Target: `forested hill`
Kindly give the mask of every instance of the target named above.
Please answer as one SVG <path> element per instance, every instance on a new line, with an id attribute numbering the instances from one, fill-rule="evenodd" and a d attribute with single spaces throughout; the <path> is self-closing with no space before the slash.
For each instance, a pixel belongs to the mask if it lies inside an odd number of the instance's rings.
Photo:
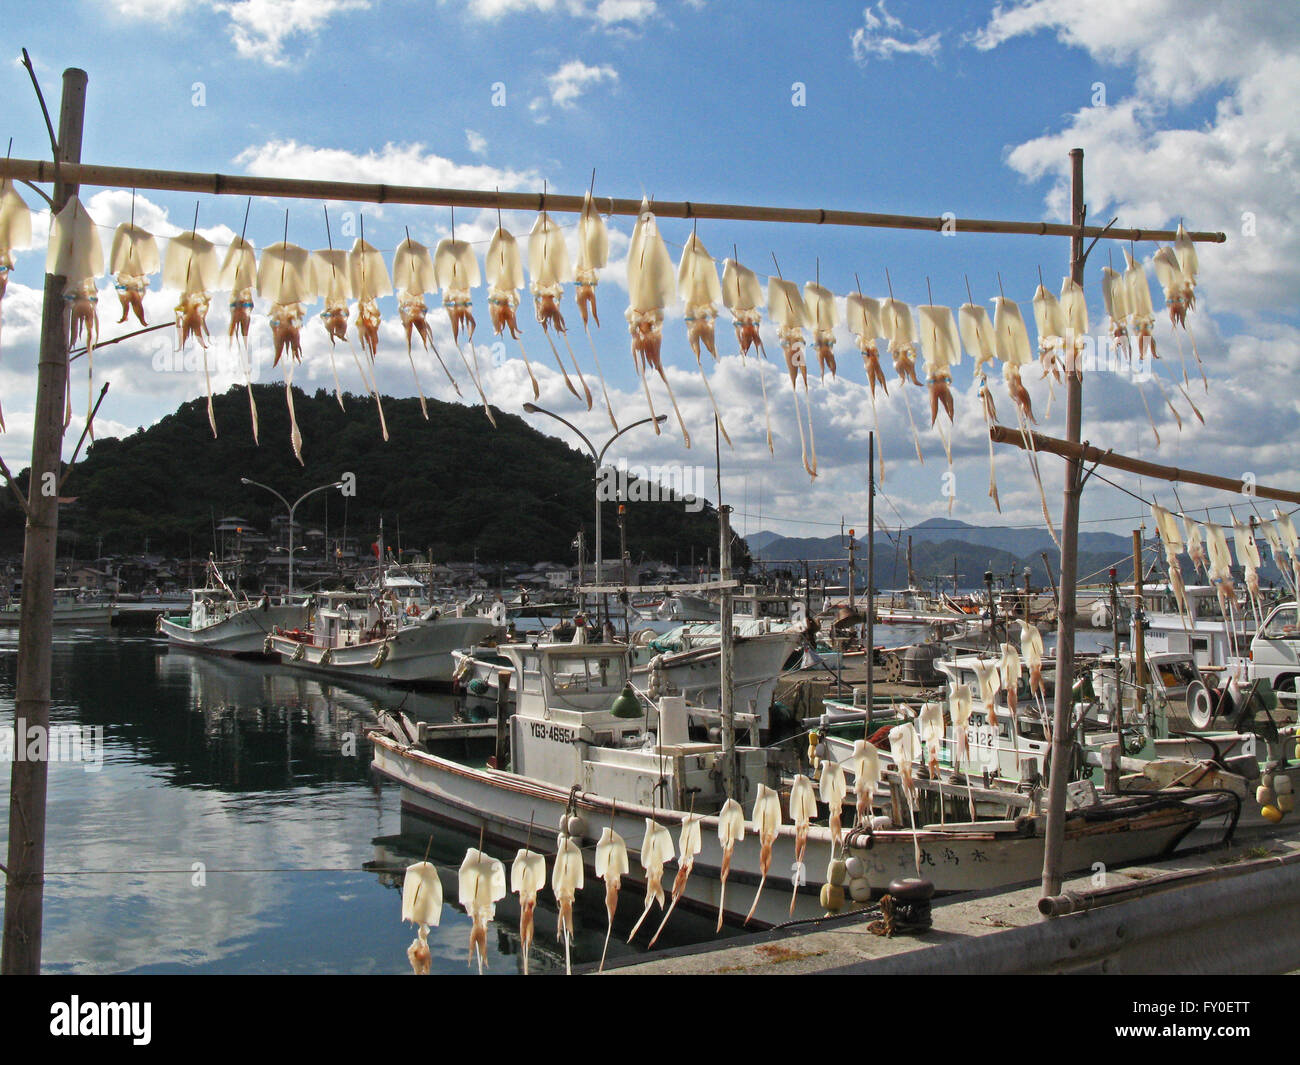
<path id="1" fill-rule="evenodd" d="M 429 420 L 423 419 L 418 399 L 382 398 L 390 439 L 382 440 L 373 398 L 345 394 L 346 412 L 324 389 L 311 396 L 295 389 L 295 408 L 303 440 L 304 468 L 293 457 L 284 388 L 273 385 L 254 386 L 260 421 L 260 447 L 253 441 L 247 393 L 240 387 L 214 398 L 218 437 L 213 439 L 203 399 L 187 403 L 153 426 L 123 438 L 94 441 L 60 493 L 76 500 L 60 509 L 60 553 L 94 558 L 100 537 L 104 554 L 139 554 L 148 542 L 150 553 L 202 557 L 212 548 L 214 516 L 239 515 L 265 532 L 280 506 L 266 491 L 241 484 L 241 476 L 263 482 L 292 501 L 310 488 L 356 474 L 356 496 L 345 501 L 336 490 L 311 497 L 296 513 L 300 523 L 318 528 L 328 519 L 331 536 L 342 529 L 346 514 L 347 533 L 369 542 L 383 514 L 388 542 L 395 545 L 399 526 L 402 546 L 432 552 L 436 561 L 466 560 L 568 563 L 576 558 L 572 543 L 580 526 L 591 540 L 594 524 L 593 465 L 589 457 L 558 439 L 539 433 L 517 416 L 494 409 L 495 430 L 480 408 L 428 400 Z M 716 512 L 710 506 L 695 514 L 676 502 L 629 502 L 626 533 L 631 560 L 702 557 L 717 544 Z M 21 551 L 23 522 L 7 492 L 0 510 L 5 550 Z M 604 513 L 606 558 L 617 558 L 616 505 L 607 502 Z M 27 471 L 18 478 L 26 490 Z"/>

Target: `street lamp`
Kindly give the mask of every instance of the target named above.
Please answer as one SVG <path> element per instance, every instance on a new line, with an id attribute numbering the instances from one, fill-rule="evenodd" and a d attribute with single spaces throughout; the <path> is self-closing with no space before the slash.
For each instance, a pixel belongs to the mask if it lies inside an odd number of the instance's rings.
<path id="1" fill-rule="evenodd" d="M 625 426 L 612 435 L 598 451 L 595 446 L 585 433 L 565 418 L 527 401 L 523 406 L 524 411 L 531 414 L 542 414 L 560 422 L 574 432 L 586 446 L 595 463 L 595 559 L 596 583 L 600 584 L 602 577 L 602 563 L 601 502 L 599 495 L 599 474 L 605 454 L 616 439 L 633 429 L 644 425 L 664 422 L 668 419 L 666 414 L 641 419 Z"/>
<path id="2" fill-rule="evenodd" d="M 255 486 L 263 489 L 274 495 L 287 508 L 289 519 L 289 534 L 288 555 L 289 559 L 288 578 L 288 594 L 292 595 L 293 591 L 294 555 L 293 535 L 294 525 L 294 514 L 298 505 L 310 496 L 318 492 L 332 488 L 344 488 L 344 482 L 338 481 L 316 487 L 303 494 L 291 505 L 284 496 L 271 487 L 241 476 L 241 484 Z"/>

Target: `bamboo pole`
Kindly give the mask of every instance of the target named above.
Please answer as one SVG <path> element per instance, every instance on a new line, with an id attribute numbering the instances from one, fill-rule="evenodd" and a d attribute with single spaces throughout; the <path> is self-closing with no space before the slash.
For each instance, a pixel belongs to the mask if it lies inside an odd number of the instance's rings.
<path id="1" fill-rule="evenodd" d="M 1249 486 L 1241 480 L 1150 462 L 1099 448 L 1032 432 L 1029 436 L 1033 450 L 1050 452 L 1075 462 L 1091 462 L 1158 480 L 1195 484 L 1237 494 L 1247 491 L 1257 497 L 1300 505 L 1300 492 L 1257 484 Z M 1019 429 L 1012 429 L 994 424 L 989 431 L 991 439 L 996 443 L 1010 444 L 1022 448 L 1026 446 Z"/>
<path id="2" fill-rule="evenodd" d="M 47 273 L 45 279 L 31 470 L 25 536 L 15 707 L 15 737 L 36 734 L 46 736 L 46 755 L 30 761 L 16 748 L 11 773 L 8 864 L 0 973 L 34 975 L 40 972 L 41 951 L 53 634 L 52 630 L 58 517 L 58 488 L 64 431 L 63 419 L 69 348 L 63 293 L 68 279 Z M 64 71 L 58 142 L 59 159 L 75 163 L 81 156 L 87 77 L 84 71 L 72 67 Z M 68 165 L 54 186 L 53 210 L 56 214 L 79 189 Z"/>
<path id="3" fill-rule="evenodd" d="M 188 172 L 88 164 L 61 167 L 68 180 L 101 187 L 227 195 L 386 203 L 581 214 L 585 197 L 544 192 L 503 193 L 494 191 Z M 823 225 L 951 232 L 1111 238 L 1129 241 L 1175 240 L 1177 231 L 1107 227 L 1074 223 L 1036 222 L 905 215 L 818 208 L 799 208 L 656 200 L 652 210 L 661 217 Z M 42 160 L 0 159 L 0 177 L 48 183 L 56 177 L 54 164 Z M 604 215 L 639 216 L 641 199 L 603 197 L 593 200 Z M 1189 232 L 1194 242 L 1223 243 L 1227 239 L 1223 232 Z"/>

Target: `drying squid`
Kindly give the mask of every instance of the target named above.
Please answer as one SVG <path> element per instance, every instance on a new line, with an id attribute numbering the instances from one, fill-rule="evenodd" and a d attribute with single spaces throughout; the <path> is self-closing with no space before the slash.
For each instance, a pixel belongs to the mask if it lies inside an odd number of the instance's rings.
<path id="1" fill-rule="evenodd" d="M 725 910 L 725 895 L 726 883 L 735 846 L 739 842 L 743 841 L 745 834 L 745 818 L 743 809 L 735 799 L 727 798 L 718 815 L 718 835 L 723 854 L 720 875 L 720 893 L 718 919 L 716 931 L 721 932 Z"/>
<path id="2" fill-rule="evenodd" d="M 92 381 L 92 409 L 93 405 L 93 351 L 98 339 L 97 292 L 96 278 L 104 272 L 103 252 L 95 224 L 78 198 L 73 196 L 53 219 L 47 254 L 47 272 L 65 278 L 66 283 L 63 295 L 69 311 L 68 337 L 71 348 L 84 333 L 88 364 L 88 375 Z M 65 427 L 71 417 L 71 399 L 69 390 L 65 413 Z"/>
<path id="3" fill-rule="evenodd" d="M 607 932 L 598 970 L 603 970 L 612 931 L 612 924 L 617 910 L 618 896 L 622 877 L 628 874 L 630 868 L 626 844 L 622 837 L 609 826 L 602 829 L 602 834 L 596 846 L 594 868 L 597 877 L 604 880 L 606 885 Z"/>
<path id="4" fill-rule="evenodd" d="M 908 382 L 920 386 L 915 369 L 915 325 L 910 307 L 905 303 L 892 297 L 882 303 L 881 314 L 882 335 L 887 339 L 895 368 L 904 387 Z M 915 450 L 919 461 L 924 463 L 915 422 L 907 395 L 906 387 L 901 390 L 904 405 L 913 434 Z"/>
<path id="5" fill-rule="evenodd" d="M 469 848 L 459 870 L 459 901 L 472 922 L 470 936 L 469 963 L 473 963 L 476 956 L 480 975 L 487 964 L 487 926 L 495 918 L 495 904 L 507 894 L 505 869 L 502 862 L 474 848 Z"/>
<path id="6" fill-rule="evenodd" d="M 291 421 L 291 440 L 295 457 L 302 463 L 302 438 L 296 419 L 292 389 L 293 369 L 302 358 L 301 331 L 305 314 L 303 305 L 315 299 L 312 283 L 309 252 L 304 248 L 280 241 L 265 248 L 258 267 L 257 284 L 259 294 L 270 300 L 272 305 L 269 313 L 275 352 L 273 365 L 284 359 L 285 389 Z"/>
<path id="7" fill-rule="evenodd" d="M 597 271 L 607 266 L 609 251 L 608 232 L 602 217 L 595 207 L 590 190 L 585 194 L 583 209 L 578 222 L 578 258 L 575 274 L 575 298 L 593 356 L 609 418 L 615 430 L 619 428 L 613 411 L 596 348 L 591 334 L 589 318 L 599 327 L 596 294 L 598 279 Z"/>
<path id="8" fill-rule="evenodd" d="M 821 777 L 819 783 L 819 799 L 828 806 L 829 826 L 832 837 L 836 845 L 843 846 L 842 817 L 842 807 L 847 794 L 847 784 L 843 767 L 838 761 L 828 760 L 823 763 Z"/>
<path id="9" fill-rule="evenodd" d="M 969 301 L 958 309 L 958 329 L 962 344 L 971 355 L 975 363 L 974 371 L 980 381 L 978 392 L 986 431 L 997 421 L 996 409 L 985 369 L 986 364 L 996 365 L 998 358 L 993 324 L 986 309 Z M 989 497 L 994 501 L 996 509 L 1000 512 L 1000 503 L 997 486 L 994 448 L 991 435 L 988 440 L 990 474 Z"/>
<path id="10" fill-rule="evenodd" d="M 996 727 L 998 723 L 996 701 L 996 697 L 1001 685 L 1000 661 L 985 661 L 981 659 L 973 663 L 979 695 L 990 725 Z"/>
<path id="11" fill-rule="evenodd" d="M 1288 567 L 1284 562 L 1285 549 L 1275 524 L 1271 521 L 1261 520 L 1259 524 L 1259 528 L 1270 550 L 1275 564 L 1281 571 L 1285 582 L 1287 577 Z"/>
<path id="12" fill-rule="evenodd" d="M 951 433 L 955 427 L 953 398 L 951 392 L 952 366 L 960 362 L 962 353 L 957 326 L 951 310 L 946 306 L 924 305 L 918 307 L 921 326 L 921 344 L 927 375 L 932 425 L 939 432 L 950 467 L 952 462 Z M 945 436 L 937 421 L 940 408 L 948 415 L 949 435 Z M 949 507 L 951 511 L 953 496 L 949 494 Z"/>
<path id="13" fill-rule="evenodd" d="M 835 340 L 834 330 L 839 320 L 834 296 L 829 289 L 816 282 L 806 282 L 803 294 L 813 338 L 813 346 L 819 361 L 820 373 L 823 381 L 827 368 L 835 378 L 837 369 L 833 351 Z"/>
<path id="14" fill-rule="evenodd" d="M 717 418 L 720 432 L 731 446 L 731 439 L 728 435 L 702 363 L 700 347 L 702 342 L 716 362 L 718 357 L 715 340 L 716 304 L 723 298 L 715 262 L 694 231 L 684 247 L 677 274 L 678 295 L 685 305 L 685 318 L 688 329 L 688 342 L 696 358 L 701 377 Z"/>
<path id="15" fill-rule="evenodd" d="M 532 386 L 535 399 L 540 398 L 540 388 L 522 341 L 517 319 L 518 291 L 524 284 L 521 258 L 516 238 L 499 225 L 492 237 L 485 260 L 485 273 L 489 288 L 489 311 L 494 333 L 500 337 L 507 328 L 511 336 L 519 345 Z"/>
<path id="16" fill-rule="evenodd" d="M 330 341 L 330 350 L 329 354 L 337 401 L 341 409 L 345 409 L 334 354 L 334 345 L 337 340 L 347 340 L 348 302 L 351 296 L 350 280 L 347 267 L 347 253 L 342 249 L 329 248 L 313 251 L 311 262 L 314 288 L 323 300 L 325 306 L 320 316 Z"/>
<path id="17" fill-rule="evenodd" d="M 1180 527 L 1176 516 L 1165 508 L 1153 503 L 1151 509 L 1154 524 L 1163 546 L 1171 584 L 1185 627 L 1190 611 L 1186 596 L 1179 557 L 1184 545 Z"/>
<path id="18" fill-rule="evenodd" d="M 763 295 L 761 285 L 753 271 L 731 259 L 724 261 L 722 280 L 723 303 L 730 311 L 742 361 L 747 353 L 754 347 L 765 360 L 766 355 L 760 332 Z M 758 366 L 763 399 L 767 442 L 769 454 L 775 456 L 763 361 L 759 361 Z"/>
<path id="19" fill-rule="evenodd" d="M 647 202 L 643 198 L 641 212 L 634 227 L 629 247 L 628 266 L 629 306 L 624 314 L 628 323 L 634 362 L 640 374 L 652 416 L 653 410 L 647 378 L 648 371 L 652 368 L 658 372 L 665 385 L 682 432 L 685 446 L 689 448 L 690 438 L 677 405 L 663 365 L 661 356 L 663 313 L 668 301 L 675 298 L 676 282 L 672 263 L 665 244 Z"/>
<path id="20" fill-rule="evenodd" d="M 1041 282 L 1033 295 L 1033 308 L 1038 337 L 1039 359 L 1044 380 L 1050 375 L 1056 381 L 1061 381 L 1061 366 L 1065 356 L 1066 335 L 1068 328 L 1063 310 L 1058 300 Z"/>
<path id="21" fill-rule="evenodd" d="M 1044 655 L 1042 636 L 1037 627 L 1024 620 L 1021 624 L 1021 654 L 1028 669 L 1030 690 L 1037 700 L 1040 713 L 1046 721 L 1046 696 L 1043 675 L 1043 659 Z"/>
<path id="22" fill-rule="evenodd" d="M 1206 523 L 1206 541 L 1209 563 L 1209 580 L 1215 585 L 1220 608 L 1225 619 L 1232 619 L 1236 599 L 1236 592 L 1231 572 L 1232 560 L 1224 531 L 1221 527 L 1213 523 Z"/>
<path id="23" fill-rule="evenodd" d="M 913 832 L 914 856 L 918 877 L 920 873 L 920 855 L 919 840 L 916 835 L 913 793 L 914 779 L 914 763 L 917 758 L 919 747 L 919 738 L 915 726 L 910 721 L 890 729 L 889 738 L 891 755 L 896 764 L 903 787 Z"/>
<path id="24" fill-rule="evenodd" d="M 124 323 L 133 312 L 141 325 L 147 325 L 144 313 L 143 300 L 149 286 L 149 276 L 160 271 L 160 258 L 155 238 L 143 228 L 132 223 L 123 223 L 116 228 L 111 245 L 109 260 L 109 272 L 114 275 L 122 313 L 117 324 Z"/>
<path id="25" fill-rule="evenodd" d="M 11 179 L 0 179 L 0 308 L 2 304 L 10 274 L 14 268 L 13 251 L 28 248 L 31 242 L 31 211 L 14 188 Z M 3 431 L 3 419 L 0 415 L 0 431 Z"/>
<path id="26" fill-rule="evenodd" d="M 512 892 L 518 894 L 520 902 L 520 932 L 524 975 L 528 975 L 529 954 L 534 934 L 534 919 L 538 895 L 546 882 L 545 858 L 542 854 L 526 849 L 519 849 L 511 868 L 510 887 Z"/>
<path id="27" fill-rule="evenodd" d="M 457 395 L 461 395 L 458 385 L 442 359 L 433 336 L 433 330 L 427 318 L 428 308 L 424 295 L 437 291 L 438 286 L 432 257 L 427 247 L 412 240 L 408 235 L 395 251 L 393 267 L 394 286 L 397 290 L 399 313 L 408 346 L 408 357 L 421 405 L 422 413 L 427 420 L 427 408 L 413 354 L 413 334 L 419 336 L 425 351 L 432 349 L 435 356 Z"/>
<path id="28" fill-rule="evenodd" d="M 790 914 L 793 915 L 798 886 L 805 880 L 803 866 L 809 826 L 818 813 L 816 796 L 810 779 L 803 774 L 798 774 L 793 779 L 788 802 L 790 816 L 795 826 L 795 857 Z"/>
<path id="29" fill-rule="evenodd" d="M 850 764 L 855 776 L 856 820 L 859 825 L 866 823 L 870 816 L 874 801 L 875 792 L 881 781 L 883 770 L 877 748 L 866 739 L 855 740 Z"/>
<path id="30" fill-rule="evenodd" d="M 1184 537 L 1187 553 L 1194 566 L 1194 570 L 1203 574 L 1208 573 L 1208 560 L 1206 556 L 1201 534 L 1199 524 L 1183 515 L 1182 520 Z"/>
<path id="31" fill-rule="evenodd" d="M 939 702 L 929 701 L 921 706 L 918 716 L 919 732 L 925 749 L 926 763 L 932 779 L 939 780 L 940 764 L 939 760 L 944 740 L 945 730 L 943 708 Z"/>
<path id="32" fill-rule="evenodd" d="M 416 975 L 429 975 L 431 967 L 431 953 L 427 939 L 429 927 L 439 925 L 443 903 L 443 891 L 436 867 L 429 862 L 419 862 L 408 867 L 404 875 L 402 898 L 402 921 L 415 923 L 418 927 L 417 937 L 407 949 L 408 959 Z"/>
<path id="33" fill-rule="evenodd" d="M 972 694 L 968 684 L 953 684 L 949 698 L 949 713 L 951 718 L 955 743 L 953 754 L 953 764 L 955 769 L 961 770 L 963 765 L 970 760 L 969 723 L 972 711 Z"/>
<path id="34" fill-rule="evenodd" d="M 678 846 L 679 863 L 672 890 L 670 903 L 658 929 L 649 942 L 648 947 L 653 947 L 682 894 L 692 871 L 695 859 L 702 849 L 701 816 L 691 813 L 684 816 L 680 826 Z"/>
<path id="35" fill-rule="evenodd" d="M 644 910 L 628 938 L 628 943 L 632 940 L 651 910 L 653 903 L 657 901 L 661 909 L 665 909 L 667 900 L 662 885 L 665 864 L 674 858 L 674 849 L 672 839 L 667 829 L 650 818 L 646 818 L 646 828 L 641 847 L 640 861 L 646 877 L 646 894 Z"/>
<path id="36" fill-rule="evenodd" d="M 1157 357 L 1156 344 L 1153 332 L 1155 318 L 1148 280 L 1143 265 L 1125 250 L 1128 265 L 1124 277 L 1132 330 L 1138 339 L 1140 356 L 1149 350 L 1152 360 L 1152 375 L 1180 429 L 1182 424 L 1181 417 L 1173 406 L 1157 374 L 1154 361 Z M 1204 425 L 1204 417 L 1191 399 L 1185 387 L 1174 382 L 1200 422 Z"/>
<path id="37" fill-rule="evenodd" d="M 433 258 L 435 279 L 442 292 L 444 307 L 447 311 L 452 328 L 454 342 L 481 399 L 484 411 L 490 423 L 495 427 L 496 423 L 482 386 L 476 350 L 473 339 L 476 323 L 472 313 L 471 289 L 480 283 L 480 273 L 477 261 L 468 242 L 445 237 L 437 246 Z M 474 366 L 466 359 L 460 346 L 459 336 L 461 329 L 465 330 Z"/>
<path id="38" fill-rule="evenodd" d="M 1065 371 L 1081 378 L 1082 372 L 1083 355 L 1089 342 L 1089 323 L 1086 296 L 1081 286 L 1068 276 L 1063 279 L 1059 302 L 1065 325 L 1064 344 Z"/>
<path id="39" fill-rule="evenodd" d="M 1006 694 L 1007 705 L 1011 721 L 1010 731 L 1013 742 L 1017 769 L 1020 765 L 1020 757 L 1018 745 L 1019 729 L 1017 717 L 1019 687 L 1022 669 L 1021 659 L 1015 644 L 1008 641 L 1002 645 L 999 666 L 1001 685 Z"/>
<path id="40" fill-rule="evenodd" d="M 755 896 L 745 920 L 746 924 L 754 916 L 771 863 L 773 847 L 782 823 L 780 799 L 777 791 L 763 784 L 759 784 L 753 807 L 752 826 L 760 841 L 760 882 L 756 890 Z"/>
<path id="41" fill-rule="evenodd" d="M 211 242 L 193 230 L 170 238 L 162 267 L 162 284 L 179 292 L 179 301 L 174 311 L 180 349 L 193 337 L 203 350 L 205 379 L 207 386 L 207 411 L 214 438 L 217 433 L 207 358 L 207 349 L 210 336 L 206 321 L 210 305 L 210 292 L 218 286 L 219 274 L 216 250 Z"/>
<path id="42" fill-rule="evenodd" d="M 382 254 L 362 238 L 357 238 L 348 256 L 349 274 L 353 295 L 357 302 L 355 320 L 361 347 L 372 363 L 376 357 L 379 332 L 382 316 L 377 303 L 378 298 L 391 295 L 393 288 Z"/>
<path id="43" fill-rule="evenodd" d="M 561 228 L 549 216 L 547 212 L 541 211 L 529 234 L 529 267 L 536 319 L 542 328 L 569 390 L 578 398 L 583 398 L 574 386 L 551 336 L 552 330 L 562 335 L 577 374 L 581 380 L 582 376 L 568 339 L 567 329 L 559 305 L 563 292 L 563 285 L 574 278 Z M 591 409 L 593 400 L 590 391 L 582 380 L 587 407 Z"/>
<path id="44" fill-rule="evenodd" d="M 251 370 L 248 357 L 248 338 L 253 307 L 253 290 L 256 284 L 257 264 L 253 246 L 242 237 L 235 237 L 227 251 L 216 285 L 217 289 L 230 292 L 228 335 L 228 349 L 239 347 L 240 362 L 245 374 L 254 442 L 258 443 L 259 429 L 257 408 L 251 385 Z M 183 298 L 176 311 L 183 321 L 191 319 L 197 306 Z"/>
<path id="45" fill-rule="evenodd" d="M 876 403 L 876 392 L 877 384 L 888 395 L 887 382 L 879 361 L 877 338 L 884 335 L 880 317 L 880 302 L 857 292 L 846 296 L 846 323 L 862 355 L 867 377 L 873 414 L 873 424 L 879 437 L 879 418 Z M 884 481 L 884 464 L 883 449 L 878 442 L 880 477 Z"/>
<path id="46" fill-rule="evenodd" d="M 1290 516 L 1274 507 L 1274 520 L 1279 537 L 1284 545 L 1291 563 L 1293 587 L 1300 588 L 1300 538 Z"/>
<path id="47" fill-rule="evenodd" d="M 572 838 L 566 835 L 560 839 L 553 867 L 551 883 L 559 911 L 559 923 L 557 937 L 565 942 L 566 975 L 571 972 L 570 959 L 570 946 L 574 934 L 573 907 L 577 892 L 584 886 L 584 868 L 581 852 Z"/>
<path id="48" fill-rule="evenodd" d="M 1234 545 L 1238 562 L 1243 568 L 1246 587 L 1255 615 L 1257 627 L 1261 622 L 1263 611 L 1258 571 L 1262 562 L 1254 533 L 1252 528 L 1233 517 Z"/>
<path id="49" fill-rule="evenodd" d="M 810 400 L 808 392 L 804 329 L 808 324 L 808 315 L 797 285 L 779 278 L 769 278 L 767 294 L 769 316 L 777 328 L 791 383 L 797 423 L 799 429 L 804 467 L 811 477 L 816 477 L 817 466 Z M 801 377 L 803 382 L 808 431 L 805 437 L 798 401 L 798 382 Z"/>

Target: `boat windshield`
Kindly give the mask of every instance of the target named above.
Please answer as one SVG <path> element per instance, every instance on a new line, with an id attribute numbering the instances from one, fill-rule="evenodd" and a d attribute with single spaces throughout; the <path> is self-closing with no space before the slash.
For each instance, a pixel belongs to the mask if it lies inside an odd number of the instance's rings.
<path id="1" fill-rule="evenodd" d="M 1155 670 L 1163 686 L 1167 689 L 1180 688 L 1185 687 L 1200 677 L 1193 662 L 1188 659 L 1174 659 L 1176 660 L 1158 661 L 1154 663 Z"/>
<path id="2" fill-rule="evenodd" d="M 622 688 L 625 678 L 619 663 L 611 656 L 592 656 L 588 657 L 568 657 L 555 661 L 553 671 L 554 686 L 557 692 L 572 693 L 588 692 L 592 693 L 613 692 Z"/>

